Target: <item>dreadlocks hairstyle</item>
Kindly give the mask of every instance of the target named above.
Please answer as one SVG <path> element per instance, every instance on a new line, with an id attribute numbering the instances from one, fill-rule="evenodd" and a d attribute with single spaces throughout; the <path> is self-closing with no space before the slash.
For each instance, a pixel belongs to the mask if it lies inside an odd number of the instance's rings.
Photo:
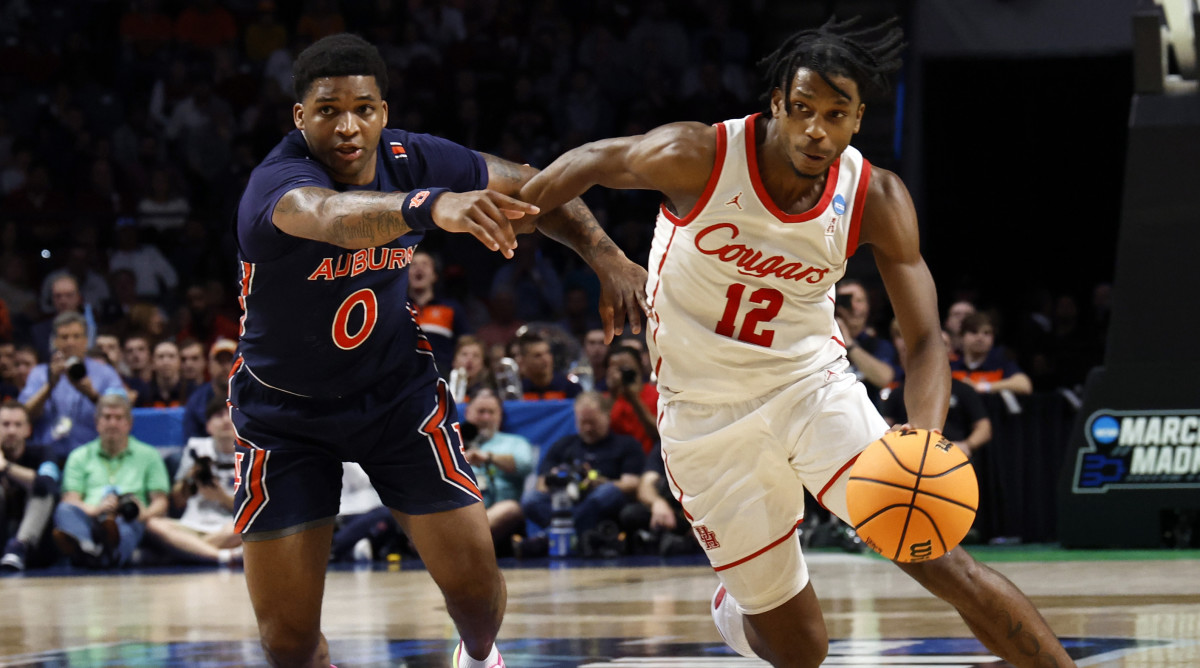
<path id="1" fill-rule="evenodd" d="M 293 67 L 293 83 L 294 93 L 298 102 L 303 102 L 313 82 L 319 78 L 357 75 L 374 76 L 382 97 L 386 98 L 388 90 L 387 68 L 377 48 L 359 36 L 347 33 L 341 33 L 322 38 L 303 50 L 298 56 Z"/>
<path id="2" fill-rule="evenodd" d="M 845 76 L 856 82 L 862 99 L 886 96 L 890 90 L 889 75 L 899 70 L 902 64 L 899 55 L 906 44 L 903 40 L 903 33 L 895 17 L 877 25 L 854 30 L 861 17 L 856 17 L 840 22 L 833 16 L 819 28 L 799 31 L 785 40 L 778 49 L 761 60 L 758 64 L 764 71 L 767 89 L 763 98 L 769 112 L 771 93 L 777 88 L 787 93 L 797 69 L 806 68 L 818 73 L 826 83 L 843 95 L 850 97 L 830 80 L 832 76 Z"/>

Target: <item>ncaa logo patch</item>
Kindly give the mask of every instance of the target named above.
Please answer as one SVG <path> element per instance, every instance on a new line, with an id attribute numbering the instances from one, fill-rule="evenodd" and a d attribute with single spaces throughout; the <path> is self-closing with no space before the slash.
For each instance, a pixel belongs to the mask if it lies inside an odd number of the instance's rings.
<path id="1" fill-rule="evenodd" d="M 846 209 L 846 202 L 844 198 L 841 194 L 836 194 L 833 199 L 832 206 L 834 213 L 838 215 L 844 214 Z"/>
<path id="2" fill-rule="evenodd" d="M 1092 425 L 1092 435 L 1096 442 L 1103 444 L 1108 444 L 1117 440 L 1120 432 L 1120 426 L 1116 419 L 1110 416 L 1105 415 L 1097 418 Z"/>

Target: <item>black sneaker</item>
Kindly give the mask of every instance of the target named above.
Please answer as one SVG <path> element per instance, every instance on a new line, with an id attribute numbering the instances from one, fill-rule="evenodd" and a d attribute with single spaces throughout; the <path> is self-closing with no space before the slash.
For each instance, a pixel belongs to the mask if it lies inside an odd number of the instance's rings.
<path id="1" fill-rule="evenodd" d="M 11 571 L 23 571 L 25 567 L 27 549 L 25 544 L 15 538 L 8 541 L 5 547 L 5 551 L 3 556 L 0 560 L 0 569 Z"/>

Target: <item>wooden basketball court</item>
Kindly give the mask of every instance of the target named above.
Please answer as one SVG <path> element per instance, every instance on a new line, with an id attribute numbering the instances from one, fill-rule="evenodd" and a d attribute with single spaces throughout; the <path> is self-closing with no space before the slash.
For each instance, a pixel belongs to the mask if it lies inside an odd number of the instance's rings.
<path id="1" fill-rule="evenodd" d="M 0 666 L 230 666 L 263 664 L 241 570 L 150 570 L 123 575 L 29 574 L 0 578 Z M 510 599 L 501 644 L 507 664 L 513 668 L 743 666 L 767 664 L 733 655 L 721 642 L 707 610 L 717 580 L 710 568 L 695 560 L 504 563 Z M 1083 667 L 1200 667 L 1200 554 L 1189 552 L 1067 552 L 1059 550 L 983 548 L 976 553 L 1027 591 Z M 954 613 L 881 558 L 824 551 L 810 555 L 810 567 L 833 641 L 826 665 L 980 668 L 1006 666 L 975 641 Z M 328 576 L 323 625 L 339 667 L 365 666 L 446 667 L 456 636 L 435 586 L 417 563 L 388 567 L 331 570 Z"/>

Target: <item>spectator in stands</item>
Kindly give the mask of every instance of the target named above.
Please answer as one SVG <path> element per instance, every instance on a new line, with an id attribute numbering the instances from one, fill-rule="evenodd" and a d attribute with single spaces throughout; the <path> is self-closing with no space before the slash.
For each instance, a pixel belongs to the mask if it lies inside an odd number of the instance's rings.
<path id="1" fill-rule="evenodd" d="M 37 351 L 39 359 L 46 359 L 50 357 L 52 343 L 54 336 L 54 326 L 55 318 L 64 313 L 84 314 L 85 307 L 79 289 L 78 281 L 72 274 L 61 273 L 49 284 L 52 303 L 52 316 L 34 324 L 30 331 L 31 341 Z M 93 326 L 85 317 L 85 333 L 89 346 L 94 335 Z"/>
<path id="2" fill-rule="evenodd" d="M 892 344 L 885 339 L 877 336 L 869 327 L 870 317 L 870 305 L 867 293 L 862 283 L 854 279 L 844 279 L 836 285 L 837 301 L 835 314 L 851 369 L 864 384 L 873 402 L 877 405 L 881 404 L 880 391 L 892 383 L 898 375 L 896 354 Z"/>
<path id="3" fill-rule="evenodd" d="M 144 334 L 149 341 L 157 341 L 166 337 L 168 321 L 162 309 L 154 304 L 146 302 L 138 302 L 130 309 L 127 326 L 125 331 L 131 334 Z"/>
<path id="4" fill-rule="evenodd" d="M 330 562 L 369 562 L 385 550 L 403 545 L 403 551 L 415 555 L 415 550 L 410 550 L 407 538 L 389 509 L 383 504 L 368 475 L 359 463 L 343 462 L 342 490 L 330 554 Z"/>
<path id="5" fill-rule="evenodd" d="M 246 27 L 244 34 L 244 47 L 246 55 L 253 64 L 262 65 L 272 53 L 277 50 L 286 48 L 288 41 L 288 35 L 287 28 L 278 21 L 275 12 L 275 2 L 271 0 L 261 0 L 258 4 L 257 20 Z"/>
<path id="6" fill-rule="evenodd" d="M 52 447 L 59 461 L 65 460 L 72 450 L 96 437 L 95 409 L 98 398 L 109 390 L 123 390 L 123 386 L 115 371 L 107 365 L 87 357 L 86 325 L 82 315 L 67 311 L 54 319 L 54 351 L 48 363 L 36 365 L 29 375 L 18 399 L 25 405 L 34 421 L 34 441 Z"/>
<path id="7" fill-rule="evenodd" d="M 102 330 L 96 337 L 94 349 L 100 351 L 103 355 L 105 361 L 122 377 L 128 374 L 128 368 L 124 361 L 122 354 L 120 339 L 114 334 Z"/>
<path id="8" fill-rule="evenodd" d="M 582 337 L 583 359 L 592 370 L 593 388 L 583 388 L 602 392 L 606 392 L 608 388 L 605 377 L 606 363 L 609 346 L 605 341 L 605 335 L 603 329 L 591 329 Z"/>
<path id="9" fill-rule="evenodd" d="M 32 371 L 38 364 L 38 358 L 35 349 L 29 345 L 19 345 L 14 349 L 12 372 L 12 382 L 19 390 L 23 390 L 27 382 L 28 377 Z"/>
<path id="10" fill-rule="evenodd" d="M 232 421 L 223 397 L 213 397 L 205 408 L 207 436 L 189 437 L 180 461 L 170 495 L 171 506 L 184 509 L 178 520 L 164 515 L 146 520 L 146 535 L 168 548 L 171 558 L 224 565 L 241 562 L 241 536 L 233 529 L 233 517 L 236 470 L 235 457 L 236 440 Z"/>
<path id="11" fill-rule="evenodd" d="M 188 397 L 198 388 L 208 383 L 207 366 L 207 359 L 205 348 L 200 342 L 190 338 L 182 340 L 178 345 L 180 364 L 180 373 L 183 384 L 193 389 L 188 393 Z"/>
<path id="12" fill-rule="evenodd" d="M 137 225 L 145 229 L 156 231 L 161 237 L 165 233 L 170 238 L 177 238 L 183 227 L 191 211 L 191 206 L 187 198 L 175 187 L 171 172 L 164 166 L 158 166 L 151 174 L 149 192 L 137 203 Z"/>
<path id="13" fill-rule="evenodd" d="M 463 375 L 461 393 L 454 387 L 456 401 L 468 401 L 481 390 L 495 390 L 495 379 L 491 367 L 491 362 L 484 344 L 478 339 L 470 335 L 463 335 L 458 340 L 452 364 L 452 379 L 454 370 Z"/>
<path id="14" fill-rule="evenodd" d="M 957 379 L 952 379 L 949 409 L 943 428 L 943 435 L 970 457 L 992 439 L 992 426 L 985 407 L 978 393 L 969 385 Z M 907 411 L 904 402 L 904 381 L 890 393 L 880 412 L 889 425 L 907 424 Z M 891 324 L 891 335 L 903 367 L 907 365 L 907 348 L 897 322 L 894 318 Z M 949 334 L 943 330 L 943 336 L 949 350 Z"/>
<path id="15" fill-rule="evenodd" d="M 645 455 L 639 443 L 631 437 L 612 433 L 610 428 L 609 409 L 603 396 L 594 392 L 579 394 L 575 401 L 575 420 L 577 433 L 558 440 L 543 453 L 538 468 L 538 485 L 523 496 L 521 505 L 527 518 L 541 528 L 549 527 L 552 515 L 552 503 L 548 478 L 577 480 L 581 496 L 573 505 L 572 514 L 576 531 L 580 537 L 603 521 L 616 521 L 622 508 L 634 498 L 645 463 Z"/>
<path id="16" fill-rule="evenodd" d="M 1030 394 L 1034 390 L 1030 378 L 1008 357 L 1003 348 L 995 346 L 995 331 L 990 316 L 983 312 L 976 312 L 964 318 L 962 322 L 963 349 L 961 358 L 951 362 L 952 377 L 971 385 L 977 392 L 985 394 L 1008 390 L 1016 394 Z"/>
<path id="17" fill-rule="evenodd" d="M 0 342 L 0 401 L 18 398 L 21 388 L 16 385 L 16 378 L 15 358 L 16 346 L 10 342 Z"/>
<path id="18" fill-rule="evenodd" d="M 504 347 L 516 337 L 516 333 L 525 325 L 525 321 L 516 316 L 516 294 L 508 287 L 497 287 L 492 290 L 487 304 L 489 321 L 476 330 L 475 335 L 487 345 L 490 357 L 497 359 L 507 356 Z"/>
<path id="19" fill-rule="evenodd" d="M 632 436 L 640 443 L 644 452 L 649 453 L 659 439 L 657 425 L 657 407 L 659 394 L 655 384 L 646 382 L 645 371 L 640 353 L 636 349 L 626 346 L 617 346 L 609 350 L 605 360 L 606 382 L 612 402 L 610 416 L 613 433 Z"/>
<path id="20" fill-rule="evenodd" d="M 520 502 L 526 478 L 533 471 L 535 449 L 524 437 L 499 431 L 503 421 L 503 405 L 494 391 L 484 389 L 474 395 L 466 408 L 463 436 L 467 447 L 466 460 L 473 466 L 476 479 L 480 486 L 494 543 L 497 547 L 510 545 L 511 536 L 520 530 L 525 519 Z"/>
<path id="21" fill-rule="evenodd" d="M 953 302 L 947 310 L 943 325 L 943 329 L 950 335 L 952 360 L 960 356 L 962 352 L 962 322 L 968 316 L 976 312 L 974 304 L 970 300 L 960 299 Z"/>
<path id="22" fill-rule="evenodd" d="M 130 402 L 120 392 L 102 395 L 96 404 L 95 419 L 100 435 L 71 453 L 64 468 L 62 501 L 56 507 L 54 538 L 59 550 L 76 565 L 92 568 L 113 568 L 127 565 L 144 534 L 146 520 L 167 514 L 170 483 L 166 467 L 157 449 L 130 436 L 133 421 Z"/>
<path id="23" fill-rule="evenodd" d="M 119 268 L 110 272 L 108 276 L 111 296 L 100 307 L 98 316 L 101 323 L 120 332 L 128 329 L 130 317 L 134 307 L 138 304 L 136 275 L 129 268 Z"/>
<path id="24" fill-rule="evenodd" d="M 206 432 L 207 417 L 206 412 L 208 404 L 215 398 L 225 400 L 228 392 L 228 378 L 238 344 L 233 340 L 220 338 L 209 348 L 207 359 L 209 381 L 198 386 L 188 397 L 183 416 L 183 433 L 185 438 L 202 437 Z"/>
<path id="25" fill-rule="evenodd" d="M 581 391 L 579 384 L 567 378 L 564 373 L 555 372 L 550 343 L 538 333 L 528 332 L 517 338 L 518 352 L 516 360 L 519 367 L 522 386 L 522 399 L 527 400 L 568 399 L 575 398 Z"/>
<path id="26" fill-rule="evenodd" d="M 670 491 L 661 452 L 661 444 L 656 442 L 652 450 L 646 455 L 644 472 L 640 475 L 635 503 L 628 503 L 620 512 L 620 527 L 628 537 L 627 547 L 631 554 L 655 554 L 667 556 L 698 551 L 699 547 L 680 502 Z"/>
<path id="27" fill-rule="evenodd" d="M 33 428 L 27 410 L 20 402 L 9 399 L 0 404 L 0 540 L 4 540 L 4 553 L 0 560 L 0 568 L 21 571 L 33 561 L 49 561 L 47 551 L 42 548 L 59 490 L 61 475 L 53 452 L 47 447 L 29 443 Z"/>
<path id="28" fill-rule="evenodd" d="M 527 322 L 554 319 L 561 313 L 563 305 L 563 291 L 558 272 L 541 251 L 537 235 L 529 235 L 522 238 L 514 253 L 513 258 L 501 266 L 494 275 L 491 293 L 494 298 L 498 292 L 511 292 L 515 298 L 515 311 L 516 317 Z"/>
<path id="29" fill-rule="evenodd" d="M 178 284 L 178 276 L 175 270 L 157 247 L 150 244 L 142 243 L 136 219 L 131 217 L 122 217 L 117 220 L 116 231 L 116 247 L 111 253 L 109 259 L 110 271 L 125 269 L 132 271 L 136 279 L 136 291 L 139 299 L 155 303 L 162 303 L 167 295 L 172 294 Z"/>
<path id="30" fill-rule="evenodd" d="M 238 340 L 240 328 L 237 322 L 221 313 L 219 306 L 220 300 L 207 285 L 197 282 L 188 286 L 186 293 L 186 306 L 180 310 L 180 325 L 179 338 L 192 338 L 209 347 L 219 338 Z"/>
<path id="31" fill-rule="evenodd" d="M 20 331 L 27 330 L 29 326 L 40 314 L 38 295 L 32 290 L 26 261 L 22 256 L 6 252 L 0 258 L 0 298 L 7 304 L 16 329 Z"/>
<path id="32" fill-rule="evenodd" d="M 83 312 L 85 304 L 95 310 L 109 297 L 109 289 L 104 276 L 92 269 L 92 253 L 84 244 L 75 244 L 67 249 L 65 262 L 63 267 L 46 275 L 41 287 L 40 304 L 44 312 L 61 313 L 68 309 Z M 66 275 L 73 279 L 73 286 L 58 280 Z"/>
<path id="33" fill-rule="evenodd" d="M 431 253 L 417 249 L 413 254 L 409 267 L 409 299 L 416 311 L 416 320 L 432 346 L 436 365 L 442 376 L 448 378 L 452 365 L 456 341 L 468 329 L 463 306 L 455 300 L 439 296 L 436 291 L 441 271 L 440 261 Z"/>
<path id="34" fill-rule="evenodd" d="M 198 53 L 206 51 L 218 46 L 231 43 L 237 38 L 237 27 L 233 16 L 214 0 L 192 0 L 187 8 L 180 13 L 175 24 L 175 36 L 180 45 L 196 49 Z"/>
<path id="35" fill-rule="evenodd" d="M 174 341 L 160 341 L 154 348 L 153 357 L 154 374 L 151 383 L 151 392 L 143 399 L 139 399 L 139 407 L 165 408 L 182 406 L 195 388 L 182 379 L 179 349 Z"/>
<path id="36" fill-rule="evenodd" d="M 123 354 L 122 360 L 126 371 L 121 378 L 126 387 L 133 391 L 130 395 L 131 402 L 137 405 L 139 400 L 143 401 L 152 395 L 151 382 L 153 378 L 153 367 L 151 359 L 151 340 L 146 334 L 135 333 L 126 337 L 122 346 Z"/>

